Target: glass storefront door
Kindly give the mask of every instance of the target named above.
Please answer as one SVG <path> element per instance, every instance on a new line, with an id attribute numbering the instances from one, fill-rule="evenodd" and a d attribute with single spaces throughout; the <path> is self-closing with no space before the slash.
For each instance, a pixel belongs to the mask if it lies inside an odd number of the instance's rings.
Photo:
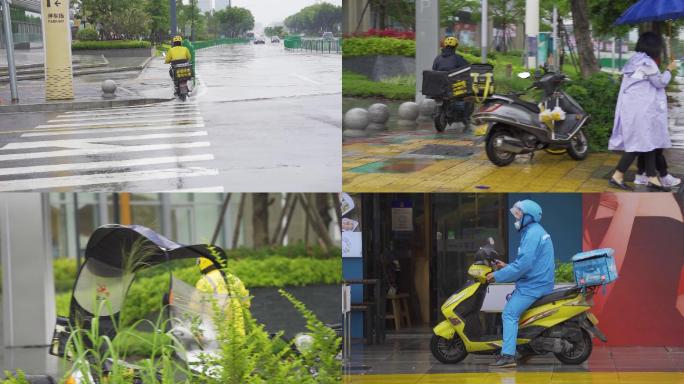
<path id="1" fill-rule="evenodd" d="M 467 279 L 467 269 L 473 263 L 475 253 L 480 246 L 486 243 L 487 239 L 491 237 L 495 240 L 497 249 L 505 262 L 507 258 L 506 249 L 507 240 L 505 236 L 505 215 L 506 209 L 505 195 L 497 194 L 433 194 L 432 199 L 432 226 L 433 252 L 431 260 L 432 324 L 436 323 L 442 317 L 439 311 L 441 304 L 452 294 L 463 286 Z"/>

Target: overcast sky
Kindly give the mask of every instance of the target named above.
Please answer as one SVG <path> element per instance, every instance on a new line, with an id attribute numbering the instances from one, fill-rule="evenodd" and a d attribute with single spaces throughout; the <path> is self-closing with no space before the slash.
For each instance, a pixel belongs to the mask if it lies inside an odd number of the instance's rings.
<path id="1" fill-rule="evenodd" d="M 249 9 L 255 17 L 256 23 L 260 23 L 264 26 L 277 21 L 283 21 L 286 17 L 296 13 L 304 7 L 315 4 L 323 1 L 311 0 L 232 0 L 233 5 Z M 342 0 L 327 0 L 324 1 L 341 7 Z"/>

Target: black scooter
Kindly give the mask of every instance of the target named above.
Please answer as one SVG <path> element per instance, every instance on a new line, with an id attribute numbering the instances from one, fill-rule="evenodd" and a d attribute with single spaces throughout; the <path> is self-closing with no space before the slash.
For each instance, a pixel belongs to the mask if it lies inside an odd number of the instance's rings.
<path id="1" fill-rule="evenodd" d="M 486 99 L 479 111 L 473 114 L 472 119 L 476 125 L 488 125 L 486 137 L 486 152 L 490 161 L 498 166 L 510 165 L 518 154 L 532 154 L 540 150 L 546 150 L 552 153 L 566 152 L 575 160 L 583 160 L 587 157 L 589 149 L 588 139 L 584 128 L 590 117 L 576 101 L 561 89 L 562 84 L 570 80 L 565 74 L 545 70 L 535 72 L 535 82 L 526 90 L 537 89 L 542 90 L 542 97 L 539 104 L 545 107 L 543 111 L 538 104 L 523 100 L 519 97 L 526 92 L 501 95 L 496 94 Z M 531 76 L 529 72 L 523 72 L 517 76 L 525 79 Z"/>

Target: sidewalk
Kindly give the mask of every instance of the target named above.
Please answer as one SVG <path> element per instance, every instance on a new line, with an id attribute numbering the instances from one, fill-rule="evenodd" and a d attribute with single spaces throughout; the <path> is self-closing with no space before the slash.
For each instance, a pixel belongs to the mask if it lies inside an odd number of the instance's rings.
<path id="1" fill-rule="evenodd" d="M 457 124 L 440 134 L 435 131 L 431 122 L 420 123 L 415 130 L 399 130 L 394 120 L 390 120 L 389 130 L 364 138 L 345 138 L 343 145 L 343 183 L 347 192 L 387 192 L 399 190 L 409 192 L 589 192 L 618 191 L 609 187 L 608 180 L 620 158 L 619 154 L 610 152 L 590 153 L 585 161 L 573 161 L 567 154 L 555 155 L 540 151 L 532 158 L 528 155 L 519 155 L 514 163 L 505 167 L 497 167 L 488 160 L 484 148 L 484 138 L 460 133 L 461 126 Z M 670 121 L 673 148 L 666 151 L 671 173 L 679 177 L 684 176 L 684 85 L 679 92 L 671 95 L 680 102 L 671 106 Z M 358 106 L 359 100 L 345 98 L 345 106 Z M 635 165 L 626 176 L 626 180 L 634 181 Z M 637 186 L 637 191 L 647 191 L 643 186 Z M 375 100 L 362 100 L 370 105 Z M 396 106 L 389 105 L 391 110 Z"/>
<path id="2" fill-rule="evenodd" d="M 356 383 L 476 383 L 500 383 L 501 375 L 511 379 L 510 383 L 515 383 L 517 379 L 525 383 L 550 382 L 580 383 L 591 382 L 611 383 L 628 382 L 684 382 L 684 348 L 672 347 L 606 347 L 595 344 L 592 354 L 588 361 L 578 366 L 564 365 L 551 354 L 532 358 L 526 363 L 513 370 L 492 369 L 487 365 L 495 360 L 491 355 L 470 355 L 463 361 L 457 364 L 443 364 L 434 359 L 429 349 L 430 334 L 414 335 L 389 336 L 386 344 L 367 346 L 356 343 L 352 345 L 352 363 L 347 382 Z M 662 381 L 656 377 L 662 377 Z"/>
<path id="3" fill-rule="evenodd" d="M 129 105 L 170 100 L 173 93 L 168 75 L 168 71 L 161 58 L 121 57 L 123 58 L 109 58 L 106 67 L 89 70 L 94 73 L 74 77 L 74 99 L 63 101 L 45 101 L 44 79 L 24 80 L 18 82 L 19 105 L 10 104 L 11 96 L 9 84 L 0 84 L 0 113 L 15 112 L 26 112 L 88 108 Z M 109 79 L 116 81 L 118 86 L 115 99 L 104 99 L 101 86 L 103 81 Z M 35 64 L 42 59 L 42 54 L 35 52 L 23 54 L 21 65 Z M 95 56 L 83 56 L 85 60 L 102 59 Z M 145 65 L 145 69 L 129 70 Z M 80 58 L 74 55 L 75 60 L 82 62 Z"/>

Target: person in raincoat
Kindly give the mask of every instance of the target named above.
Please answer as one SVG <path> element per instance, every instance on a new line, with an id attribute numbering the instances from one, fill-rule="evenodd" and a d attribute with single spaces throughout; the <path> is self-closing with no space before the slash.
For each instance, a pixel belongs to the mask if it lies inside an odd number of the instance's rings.
<path id="1" fill-rule="evenodd" d="M 444 39 L 442 52 L 434 59 L 432 69 L 434 71 L 445 71 L 449 72 L 458 69 L 469 66 L 470 64 L 464 57 L 456 52 L 459 42 L 457 38 L 453 36 L 449 36 Z M 455 99 L 450 101 L 449 109 L 456 115 L 461 110 L 468 118 L 472 113 L 474 107 L 473 103 L 462 100 Z"/>
<path id="2" fill-rule="evenodd" d="M 249 310 L 251 304 L 249 292 L 245 287 L 241 280 L 235 276 L 224 271 L 222 273 L 214 264 L 211 260 L 202 257 L 197 259 L 197 263 L 202 275 L 194 287 L 199 291 L 216 295 L 229 295 L 229 302 L 227 306 L 227 318 L 234 322 L 237 332 L 241 335 L 245 335 L 245 324 L 243 311 Z"/>
<path id="3" fill-rule="evenodd" d="M 496 361 L 491 366 L 503 368 L 516 368 L 516 343 L 520 316 L 539 298 L 551 292 L 554 286 L 554 276 L 555 264 L 553 243 L 550 236 L 541 225 L 542 209 L 537 203 L 531 200 L 524 200 L 514 204 L 510 211 L 516 220 L 515 227 L 521 234 L 520 246 L 515 261 L 509 264 L 498 262 L 498 270 L 487 275 L 488 281 L 501 283 L 510 282 L 515 282 L 515 290 L 510 294 L 502 315 L 503 325 L 503 344 L 501 352 Z"/>
<path id="4" fill-rule="evenodd" d="M 616 107 L 613 131 L 609 143 L 609 150 L 625 151 L 608 183 L 613 187 L 625 190 L 634 190 L 624 182 L 624 174 L 639 155 L 643 157 L 648 189 L 655 191 L 668 191 L 667 185 L 672 185 L 676 181 L 666 177 L 659 179 L 656 170 L 656 150 L 671 147 L 668 126 L 667 100 L 665 90 L 672 77 L 671 71 L 676 67 L 674 61 L 668 65 L 667 70 L 661 74 L 657 63 L 661 55 L 664 43 L 660 36 L 651 32 L 646 32 L 640 36 L 636 46 L 636 52 L 627 62 L 622 70 L 623 78 Z"/>

